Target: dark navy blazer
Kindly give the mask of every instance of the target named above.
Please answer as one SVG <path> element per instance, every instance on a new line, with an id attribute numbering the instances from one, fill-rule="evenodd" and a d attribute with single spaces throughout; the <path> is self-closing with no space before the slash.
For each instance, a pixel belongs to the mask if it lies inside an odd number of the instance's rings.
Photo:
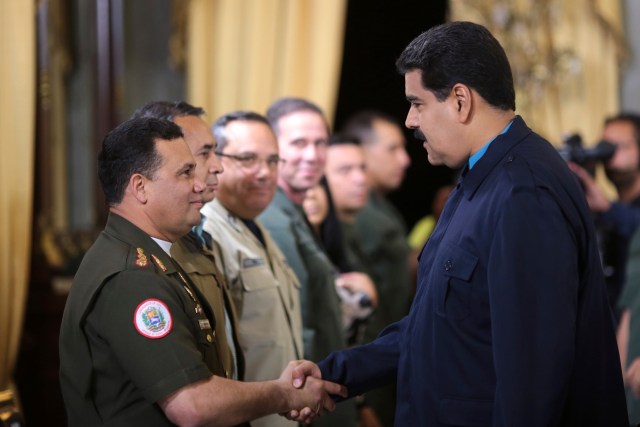
<path id="1" fill-rule="evenodd" d="M 628 426 L 624 392 L 612 318 L 608 306 L 592 218 L 577 180 L 551 145 L 529 129 L 521 118 L 517 116 L 508 132 L 497 137 L 480 160 L 462 176 L 420 258 L 417 292 L 410 312 L 404 319 L 388 327 L 376 341 L 361 347 L 334 353 L 320 363 L 323 377 L 347 385 L 351 396 L 396 380 L 398 388 L 396 426 Z"/>

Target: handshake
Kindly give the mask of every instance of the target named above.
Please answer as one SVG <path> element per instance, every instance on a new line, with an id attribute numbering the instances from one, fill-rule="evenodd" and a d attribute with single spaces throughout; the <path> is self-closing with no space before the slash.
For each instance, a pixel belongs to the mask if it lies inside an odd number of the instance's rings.
<path id="1" fill-rule="evenodd" d="M 321 373 L 319 368 L 315 363 L 305 360 L 291 361 L 281 375 L 278 381 L 284 387 L 287 398 L 287 408 L 294 408 L 286 412 L 281 412 L 280 415 L 297 422 L 307 424 L 324 414 L 335 410 L 336 404 L 331 396 L 336 395 L 344 398 L 348 397 L 347 389 L 341 385 L 321 379 Z"/>

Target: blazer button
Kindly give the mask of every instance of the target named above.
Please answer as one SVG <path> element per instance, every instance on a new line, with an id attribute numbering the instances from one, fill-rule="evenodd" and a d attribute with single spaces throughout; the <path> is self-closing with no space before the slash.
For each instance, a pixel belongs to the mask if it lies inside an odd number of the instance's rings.
<path id="1" fill-rule="evenodd" d="M 453 266 L 453 264 L 452 260 L 447 260 L 446 262 L 445 260 L 444 267 L 446 271 L 448 271 L 452 270 Z"/>
<path id="2" fill-rule="evenodd" d="M 206 338 L 209 343 L 211 343 L 213 340 L 213 338 L 211 334 L 207 334 Z"/>

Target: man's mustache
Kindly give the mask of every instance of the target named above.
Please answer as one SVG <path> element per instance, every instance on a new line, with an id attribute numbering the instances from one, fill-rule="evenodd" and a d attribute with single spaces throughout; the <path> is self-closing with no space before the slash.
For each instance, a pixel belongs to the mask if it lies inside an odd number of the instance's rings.
<path id="1" fill-rule="evenodd" d="M 418 140 L 419 141 L 426 141 L 426 138 L 424 134 L 418 129 L 416 129 L 413 134 L 414 138 Z"/>

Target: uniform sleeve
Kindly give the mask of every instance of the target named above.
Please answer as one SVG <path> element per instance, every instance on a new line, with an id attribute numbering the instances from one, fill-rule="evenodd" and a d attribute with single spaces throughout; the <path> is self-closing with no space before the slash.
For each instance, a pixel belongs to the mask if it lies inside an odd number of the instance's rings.
<path id="1" fill-rule="evenodd" d="M 300 297 L 301 311 L 303 323 L 303 337 L 304 357 L 312 359 L 315 352 L 314 348 L 315 330 L 308 326 L 313 322 L 309 315 L 312 311 L 310 306 L 309 275 L 306 264 L 303 259 L 297 240 L 298 236 L 291 218 L 282 215 L 275 219 L 268 215 L 264 214 L 260 218 L 261 222 L 269 231 L 273 240 L 284 256 L 288 265 L 295 274 L 300 284 Z"/>
<path id="2" fill-rule="evenodd" d="M 376 340 L 371 343 L 332 353 L 318 364 L 321 370 L 323 379 L 335 382 L 346 386 L 350 397 L 356 396 L 376 388 L 396 382 L 397 376 L 397 368 L 399 362 L 402 332 L 408 317 L 387 327 Z"/>
<path id="3" fill-rule="evenodd" d="M 180 286 L 168 277 L 157 274 L 150 270 L 120 272 L 104 286 L 87 321 L 93 325 L 100 335 L 108 344 L 116 361 L 150 402 L 154 402 L 189 384 L 210 377 L 212 373 L 203 361 L 203 357 L 197 346 L 207 344 L 197 342 L 198 318 L 195 311 Z"/>
<path id="4" fill-rule="evenodd" d="M 496 386 L 494 413 L 494 425 L 559 425 L 564 399 L 573 361 L 579 280 L 576 241 L 559 207 L 547 191 L 539 188 L 514 192 L 507 201 L 496 228 L 488 265 L 488 278 Z"/>

